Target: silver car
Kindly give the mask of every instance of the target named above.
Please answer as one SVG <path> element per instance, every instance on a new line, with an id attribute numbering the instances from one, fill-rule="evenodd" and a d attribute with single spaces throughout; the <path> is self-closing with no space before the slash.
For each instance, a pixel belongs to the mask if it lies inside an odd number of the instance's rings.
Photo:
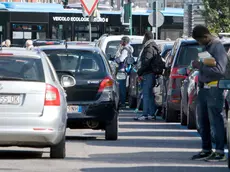
<path id="1" fill-rule="evenodd" d="M 67 105 L 65 92 L 59 81 L 55 71 L 48 58 L 43 52 L 35 50 L 31 51 L 26 50 L 23 48 L 2 48 L 0 51 L 0 146 L 17 146 L 36 147 L 40 148 L 45 147 L 50 147 L 50 158 L 65 158 L 65 136 L 67 117 Z M 74 79 L 68 76 L 63 76 L 61 83 L 67 86 L 75 83 Z"/>

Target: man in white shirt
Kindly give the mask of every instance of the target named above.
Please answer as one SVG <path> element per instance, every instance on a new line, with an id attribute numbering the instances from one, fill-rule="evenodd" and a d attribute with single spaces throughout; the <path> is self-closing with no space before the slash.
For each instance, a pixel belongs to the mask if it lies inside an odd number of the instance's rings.
<path id="1" fill-rule="evenodd" d="M 119 47 L 115 57 L 115 61 L 117 62 L 118 66 L 118 71 L 122 71 L 125 72 L 125 59 L 130 56 L 132 55 L 133 51 L 133 47 L 129 44 L 130 42 L 130 40 L 128 36 L 124 36 L 123 38 L 122 36 L 120 47 Z M 118 80 L 119 84 L 119 88 L 120 98 L 121 107 L 125 107 L 126 97 L 126 80 Z"/>

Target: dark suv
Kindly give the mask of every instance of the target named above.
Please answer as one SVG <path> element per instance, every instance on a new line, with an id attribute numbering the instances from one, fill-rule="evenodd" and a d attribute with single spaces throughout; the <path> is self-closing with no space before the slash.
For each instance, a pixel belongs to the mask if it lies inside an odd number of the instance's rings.
<path id="1" fill-rule="evenodd" d="M 166 122 L 176 122 L 179 120 L 179 116 L 181 100 L 181 91 L 182 81 L 187 77 L 178 73 L 178 69 L 182 68 L 187 67 L 189 66 L 192 60 L 198 59 L 198 53 L 204 51 L 204 47 L 199 45 L 194 39 L 188 39 L 178 38 L 175 43 L 172 50 L 167 60 L 166 65 L 167 68 L 163 78 L 163 95 L 164 95 L 163 99 L 165 103 L 163 105 L 164 119 L 165 117 Z"/>
<path id="2" fill-rule="evenodd" d="M 118 134 L 118 112 L 119 92 L 117 83 L 113 75 L 108 62 L 103 54 L 99 48 L 87 45 L 68 45 L 68 47 L 65 45 L 57 45 L 53 46 L 41 46 L 40 49 L 46 53 L 53 65 L 59 77 L 68 74 L 73 76 L 76 80 L 76 84 L 72 87 L 64 88 L 67 94 L 68 112 L 68 120 L 67 127 L 71 129 L 85 129 L 89 128 L 94 129 L 100 129 L 105 130 L 105 136 L 106 140 L 117 140 Z"/>

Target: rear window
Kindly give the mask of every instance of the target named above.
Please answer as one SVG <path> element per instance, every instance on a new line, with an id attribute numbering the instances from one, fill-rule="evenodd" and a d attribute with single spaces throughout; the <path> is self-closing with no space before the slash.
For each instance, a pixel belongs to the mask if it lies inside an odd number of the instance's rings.
<path id="1" fill-rule="evenodd" d="M 47 55 L 52 63 L 56 71 L 68 71 L 72 72 L 80 77 L 87 77 L 89 76 L 90 78 L 94 77 L 94 79 L 100 78 L 106 76 L 106 71 L 103 60 L 100 54 L 89 51 L 77 50 L 70 50 L 60 49 L 57 49 L 53 50 L 43 50 Z"/>
<path id="2" fill-rule="evenodd" d="M 194 60 L 198 59 L 198 53 L 203 52 L 205 51 L 205 47 L 197 44 L 193 45 L 185 45 L 181 46 L 177 57 L 176 60 L 176 65 L 187 66 L 191 63 L 192 60 Z"/>
<path id="3" fill-rule="evenodd" d="M 115 56 L 121 41 L 112 41 L 108 42 L 105 52 L 105 53 L 108 59 L 111 55 L 113 57 Z M 142 48 L 142 44 L 131 44 L 133 43 L 129 44 L 134 48 L 133 57 L 138 57 L 140 52 Z"/>
<path id="4" fill-rule="evenodd" d="M 106 48 L 105 53 L 108 59 L 109 57 L 110 59 L 110 56 L 114 57 L 116 53 L 121 42 L 122 41 L 111 41 L 107 43 L 107 47 Z"/>
<path id="5" fill-rule="evenodd" d="M 131 44 L 131 46 L 132 46 L 134 50 L 133 55 L 133 57 L 139 57 L 139 55 L 142 49 L 142 44 Z"/>
<path id="6" fill-rule="evenodd" d="M 26 58 L 20 57 L 0 57 L 0 79 L 3 80 L 17 80 L 41 82 L 45 82 L 45 80 L 43 68 L 42 64 L 41 59 Z"/>

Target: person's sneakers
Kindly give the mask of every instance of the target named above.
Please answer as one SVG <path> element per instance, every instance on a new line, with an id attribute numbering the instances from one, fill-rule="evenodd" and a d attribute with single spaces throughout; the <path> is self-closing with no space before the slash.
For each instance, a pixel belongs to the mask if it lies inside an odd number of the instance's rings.
<path id="1" fill-rule="evenodd" d="M 149 118 L 143 115 L 142 116 L 136 117 L 135 116 L 134 120 L 147 120 Z"/>
<path id="2" fill-rule="evenodd" d="M 213 155 L 205 159 L 205 161 L 212 162 L 222 162 L 227 160 L 227 159 L 224 153 L 220 153 L 216 152 L 212 154 Z"/>
<path id="3" fill-rule="evenodd" d="M 150 120 L 156 120 L 156 116 L 155 115 L 151 116 L 153 115 L 148 115 L 147 119 L 148 118 Z"/>
<path id="4" fill-rule="evenodd" d="M 210 157 L 214 154 L 213 151 L 206 152 L 202 151 L 192 157 L 191 160 L 204 160 Z"/>

